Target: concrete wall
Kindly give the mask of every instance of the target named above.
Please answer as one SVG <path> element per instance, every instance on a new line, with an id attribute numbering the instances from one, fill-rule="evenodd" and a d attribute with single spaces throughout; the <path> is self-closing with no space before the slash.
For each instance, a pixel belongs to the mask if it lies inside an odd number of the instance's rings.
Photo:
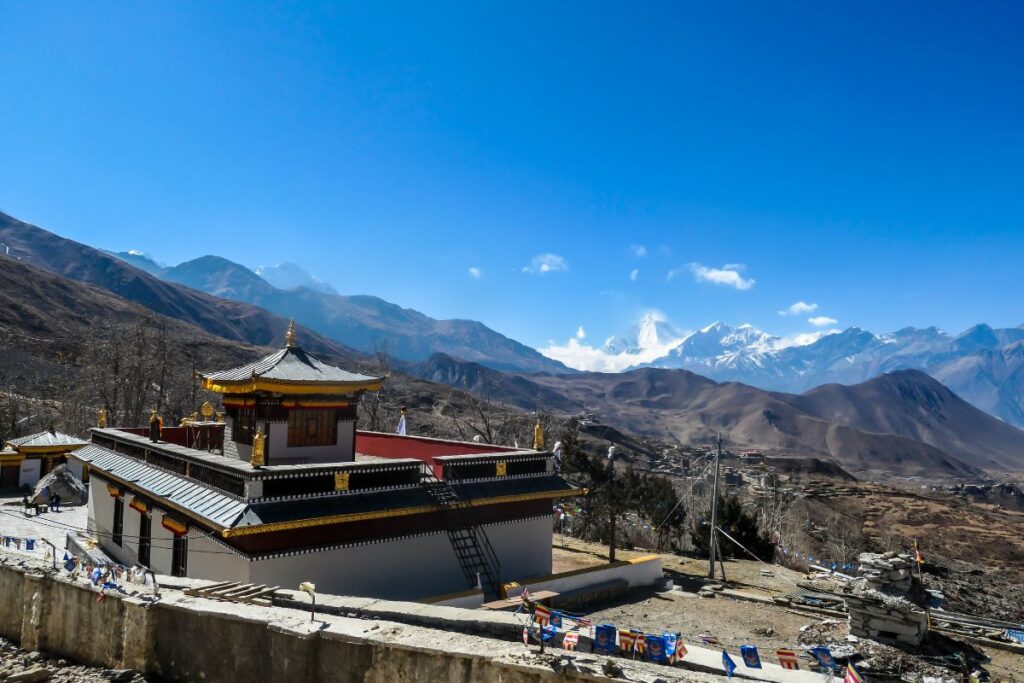
<path id="1" fill-rule="evenodd" d="M 528 653 L 514 637 L 495 639 L 466 635 L 458 626 L 480 613 L 412 604 L 411 610 L 436 610 L 434 616 L 419 614 L 419 620 L 435 624 L 430 628 L 397 621 L 371 620 L 319 614 L 312 623 L 305 611 L 203 600 L 165 587 L 158 602 L 143 594 L 137 597 L 112 595 L 98 602 L 96 590 L 62 572 L 47 576 L 44 563 L 20 562 L 26 566 L 0 565 L 0 634 L 29 650 L 37 650 L 82 663 L 112 668 L 131 668 L 169 683 L 224 681 L 374 683 L 403 683 L 499 681 L 503 683 L 539 683 L 543 681 L 587 681 L 608 680 L 601 672 L 602 656 L 565 654 L 573 664 L 553 667 L 550 658 Z M 641 682 L 710 679 L 699 674 L 617 658 L 615 664 L 624 669 L 622 679 Z M 394 602 L 396 614 L 403 614 L 403 606 Z M 491 620 L 503 617 L 487 614 Z"/>

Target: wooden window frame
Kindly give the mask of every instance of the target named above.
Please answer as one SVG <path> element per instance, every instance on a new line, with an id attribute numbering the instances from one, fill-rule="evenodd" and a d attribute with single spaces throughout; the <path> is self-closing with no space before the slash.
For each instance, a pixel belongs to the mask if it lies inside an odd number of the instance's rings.
<path id="1" fill-rule="evenodd" d="M 337 411 L 333 409 L 294 409 L 289 411 L 288 420 L 287 447 L 291 448 L 298 447 L 335 446 L 338 442 L 338 424 Z"/>

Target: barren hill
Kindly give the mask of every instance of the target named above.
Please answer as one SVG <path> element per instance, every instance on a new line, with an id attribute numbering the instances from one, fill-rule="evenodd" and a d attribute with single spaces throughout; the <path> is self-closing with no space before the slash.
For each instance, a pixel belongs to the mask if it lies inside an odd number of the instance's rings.
<path id="1" fill-rule="evenodd" d="M 800 395 L 769 392 L 738 383 L 718 383 L 688 371 L 645 368 L 621 374 L 587 373 L 569 376 L 536 376 L 530 379 L 601 415 L 603 420 L 629 431 L 689 443 L 709 443 L 719 430 L 736 446 L 767 448 L 789 453 L 833 457 L 855 473 L 876 471 L 904 475 L 965 475 L 983 469 L 1024 469 L 1024 432 L 1004 424 L 964 402 L 927 375 L 917 372 L 902 372 L 850 387 L 827 387 Z"/>

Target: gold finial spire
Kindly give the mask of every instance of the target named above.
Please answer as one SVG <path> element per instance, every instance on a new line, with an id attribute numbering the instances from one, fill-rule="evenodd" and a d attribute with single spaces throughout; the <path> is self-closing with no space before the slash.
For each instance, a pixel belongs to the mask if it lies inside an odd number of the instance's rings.
<path id="1" fill-rule="evenodd" d="M 294 321 L 292 318 L 289 323 L 286 335 L 286 343 L 288 347 L 296 347 L 296 338 Z"/>
<path id="2" fill-rule="evenodd" d="M 540 418 L 538 415 L 536 422 L 534 432 L 534 442 L 533 446 L 534 450 L 544 450 L 544 434 Z"/>

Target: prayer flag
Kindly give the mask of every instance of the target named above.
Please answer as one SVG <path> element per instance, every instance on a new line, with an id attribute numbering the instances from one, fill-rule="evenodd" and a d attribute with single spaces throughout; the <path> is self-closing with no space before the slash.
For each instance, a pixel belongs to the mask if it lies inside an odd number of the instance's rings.
<path id="1" fill-rule="evenodd" d="M 740 647 L 741 656 L 746 667 L 751 668 L 762 668 L 761 662 L 759 656 L 756 646 L 750 645 L 744 645 Z"/>
<path id="2" fill-rule="evenodd" d="M 915 552 L 916 560 L 919 565 L 924 565 L 924 559 L 919 547 L 917 540 L 915 538 L 914 543 L 914 548 Z"/>
<path id="3" fill-rule="evenodd" d="M 822 667 L 831 670 L 835 668 L 835 661 L 830 651 L 827 647 L 816 647 L 809 650 L 809 651 L 815 658 Z"/>
<path id="4" fill-rule="evenodd" d="M 1010 629 L 1005 630 L 1005 636 L 1009 639 L 1018 643 L 1024 644 L 1024 631 L 1020 630 Z"/>
<path id="5" fill-rule="evenodd" d="M 529 642 L 529 631 L 528 627 L 524 627 L 522 631 L 522 638 L 524 643 L 528 648 Z"/>
<path id="6" fill-rule="evenodd" d="M 737 668 L 735 663 L 725 650 L 722 650 L 722 656 L 723 666 L 725 669 L 727 677 L 731 678 L 736 668 Z"/>
<path id="7" fill-rule="evenodd" d="M 35 543 L 36 543 L 35 539 L 26 539 L 26 550 L 31 551 L 35 550 Z"/>
<path id="8" fill-rule="evenodd" d="M 657 635 L 646 635 L 647 655 L 650 660 L 656 662 L 664 662 L 668 660 L 668 656 L 665 637 Z"/>
<path id="9" fill-rule="evenodd" d="M 642 654 L 646 652 L 647 644 L 647 637 L 644 633 L 640 633 L 636 635 L 634 645 L 634 652 Z"/>
<path id="10" fill-rule="evenodd" d="M 534 621 L 545 626 L 549 624 L 551 615 L 551 609 L 545 606 L 538 604 L 534 609 Z"/>
<path id="11" fill-rule="evenodd" d="M 562 648 L 566 650 L 576 650 L 579 640 L 579 632 L 568 632 L 563 635 L 562 644 Z"/>
<path id="12" fill-rule="evenodd" d="M 781 666 L 786 669 L 795 670 L 799 670 L 798 660 L 797 656 L 793 650 L 781 649 L 776 652 Z"/>
<path id="13" fill-rule="evenodd" d="M 704 634 L 700 634 L 699 638 L 703 644 L 720 644 L 717 638 L 711 635 Z"/>
<path id="14" fill-rule="evenodd" d="M 618 637 L 619 647 L 622 652 L 633 653 L 635 645 L 636 634 L 630 631 L 624 630 L 620 630 L 618 633 Z"/>
<path id="15" fill-rule="evenodd" d="M 612 654 L 615 649 L 616 643 L 616 626 L 609 624 L 602 624 L 595 627 L 594 646 L 594 652 L 598 654 Z"/>
<path id="16" fill-rule="evenodd" d="M 562 614 L 556 611 L 551 611 L 550 616 L 550 625 L 557 629 L 563 626 L 562 618 Z"/>
<path id="17" fill-rule="evenodd" d="M 848 663 L 846 674 L 844 678 L 844 683 L 863 683 L 863 680 L 852 664 L 853 663 Z"/>

